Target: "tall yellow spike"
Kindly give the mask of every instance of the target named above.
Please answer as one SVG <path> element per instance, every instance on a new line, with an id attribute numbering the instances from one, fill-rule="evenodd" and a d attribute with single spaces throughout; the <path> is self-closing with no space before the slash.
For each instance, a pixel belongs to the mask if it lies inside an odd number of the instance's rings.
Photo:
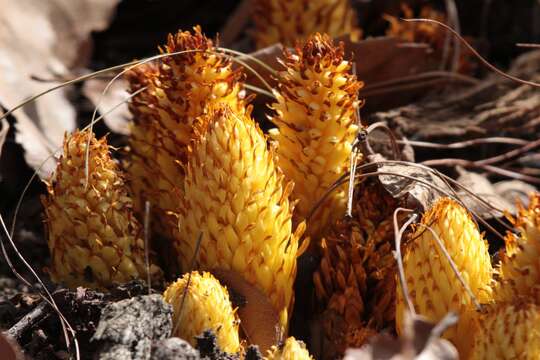
<path id="1" fill-rule="evenodd" d="M 470 315 L 476 310 L 473 301 L 454 272 L 449 261 L 438 244 L 434 235 L 424 227 L 430 227 L 442 242 L 463 280 L 467 284 L 479 303 L 487 303 L 492 301 L 491 283 L 493 272 L 488 251 L 488 246 L 467 211 L 456 202 L 448 198 L 444 198 L 437 201 L 422 219 L 423 226 L 419 226 L 405 249 L 403 259 L 404 269 L 410 297 L 417 313 L 426 317 L 433 322 L 438 322 L 451 310 L 461 316 L 459 324 L 445 331 L 444 337 L 454 343 L 464 358 L 470 347 L 468 333 L 470 325 Z M 398 286 L 396 319 L 398 332 L 402 332 L 405 307 L 401 287 Z"/>
<path id="2" fill-rule="evenodd" d="M 47 186 L 48 194 L 41 199 L 45 209 L 49 249 L 52 257 L 50 273 L 53 280 L 64 283 L 71 288 L 82 286 L 94 288 L 105 288 L 117 283 L 124 283 L 136 278 L 146 279 L 144 244 L 142 237 L 142 229 L 132 213 L 132 202 L 122 176 L 117 165 L 110 155 L 105 138 L 98 140 L 87 131 L 77 131 L 65 137 L 62 156 L 59 161 L 55 174 Z M 86 148 L 89 135 L 91 137 L 88 155 L 88 183 L 85 171 Z M 149 270 L 154 276 L 159 275 L 159 269 L 152 265 Z"/>
<path id="3" fill-rule="evenodd" d="M 295 54 L 285 51 L 283 63 L 285 70 L 279 73 L 279 91 L 275 93 L 277 100 L 272 106 L 276 113 L 270 120 L 278 127 L 269 133 L 278 145 L 278 154 L 279 164 L 287 178 L 295 182 L 293 195 L 299 202 L 296 212 L 299 219 L 307 217 L 315 205 L 335 181 L 348 170 L 353 142 L 358 130 L 356 111 L 360 104 L 357 94 L 363 84 L 350 73 L 351 64 L 345 60 L 343 44 L 336 46 L 327 35 L 315 34 L 309 38 L 302 48 L 297 47 Z M 332 223 L 344 214 L 346 202 L 346 188 L 342 187 L 332 193 L 315 214 L 308 224 L 308 232 L 317 238 L 328 224 Z"/>
<path id="4" fill-rule="evenodd" d="M 536 193 L 531 195 L 528 208 L 520 208 L 518 216 L 514 222 L 514 226 L 518 233 L 517 234 L 509 233 L 506 238 L 506 251 L 500 251 L 501 264 L 499 268 L 500 280 L 497 284 L 495 290 L 495 296 L 498 301 L 511 301 L 517 296 L 528 297 L 540 302 L 540 194 Z"/>
<path id="5" fill-rule="evenodd" d="M 187 149 L 194 136 L 193 128 L 206 106 L 222 102 L 227 104 L 237 112 L 242 112 L 244 108 L 241 75 L 238 71 L 233 71 L 231 61 L 217 53 L 212 41 L 204 36 L 199 27 L 195 27 L 193 33 L 180 31 L 174 35 L 169 35 L 167 45 L 160 51 L 164 54 L 181 53 L 160 59 L 158 63 L 149 63 L 136 67 L 127 74 L 131 92 L 135 92 L 145 87 L 147 89 L 133 97 L 130 107 L 134 121 L 132 125 L 130 141 L 130 158 L 128 169 L 137 212 L 142 213 L 145 201 L 150 201 L 153 211 L 152 223 L 157 231 L 163 235 L 173 237 L 176 230 L 178 207 L 183 194 L 184 168 L 187 155 Z"/>
<path id="6" fill-rule="evenodd" d="M 200 129 L 201 135 L 193 146 L 193 150 L 189 157 L 185 182 L 185 196 L 184 207 L 179 220 L 181 238 L 176 244 L 181 264 L 186 270 L 196 254 L 197 264 L 203 269 L 214 269 L 233 270 L 239 274 L 249 283 L 254 285 L 267 295 L 280 316 L 281 325 L 286 329 L 293 300 L 293 285 L 296 274 L 296 259 L 299 255 L 298 244 L 303 231 L 302 224 L 293 234 L 291 221 L 293 206 L 288 197 L 293 186 L 292 182 L 285 182 L 283 176 L 275 164 L 273 150 L 268 150 L 264 135 L 251 118 L 249 113 L 238 113 L 223 105 L 209 111 L 201 121 L 209 125 Z M 202 237 L 199 253 L 195 254 L 196 245 L 201 233 Z"/>
<path id="7" fill-rule="evenodd" d="M 460 335 L 474 338 L 469 360 L 489 360 L 493 359 L 504 360 L 518 359 L 523 360 L 540 359 L 540 309 L 537 304 L 524 302 L 518 300 L 511 303 L 500 303 L 489 306 L 483 310 L 486 312 L 477 315 L 475 327 Z"/>

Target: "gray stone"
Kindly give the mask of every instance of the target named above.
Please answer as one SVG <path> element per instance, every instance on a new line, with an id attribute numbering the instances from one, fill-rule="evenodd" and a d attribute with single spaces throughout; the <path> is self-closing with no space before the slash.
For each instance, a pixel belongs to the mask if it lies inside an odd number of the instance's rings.
<path id="1" fill-rule="evenodd" d="M 92 340 L 98 343 L 100 348 L 97 353 L 97 359 L 140 360 L 149 360 L 151 356 L 152 342 L 168 338 L 172 329 L 172 307 L 164 301 L 162 296 L 158 294 L 135 297 L 117 302 L 108 305 L 103 309 L 98 326 Z"/>
<path id="2" fill-rule="evenodd" d="M 179 338 L 174 337 L 164 340 L 155 341 L 152 346 L 152 353 L 151 360 L 171 360 L 175 359 L 182 360 L 199 360 L 200 358 L 198 350 L 194 349 L 188 342 Z"/>

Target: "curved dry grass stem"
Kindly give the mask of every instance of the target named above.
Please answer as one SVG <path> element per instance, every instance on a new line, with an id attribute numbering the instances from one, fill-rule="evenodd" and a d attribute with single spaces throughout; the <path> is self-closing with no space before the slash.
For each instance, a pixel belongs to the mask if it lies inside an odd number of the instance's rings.
<path id="1" fill-rule="evenodd" d="M 43 300 L 50 304 L 59 317 L 62 328 L 67 349 L 71 348 L 68 331 L 73 338 L 73 342 L 75 347 L 75 353 L 76 359 L 80 359 L 80 353 L 79 346 L 75 331 L 58 307 L 51 293 L 37 273 L 20 252 L 10 235 L 2 215 L 0 213 L 0 222 L 2 226 L 2 229 L 8 239 L 10 244 L 16 253 L 20 260 L 27 268 L 37 281 L 45 292 L 46 296 L 41 293 L 41 291 L 38 291 Z M 18 273 L 9 259 L 4 243 L 1 239 L 0 241 L 3 253 L 10 266 L 10 268 L 18 278 L 24 282 L 29 283 L 20 273 Z M 30 288 L 34 288 L 33 284 L 30 284 Z"/>
<path id="2" fill-rule="evenodd" d="M 430 340 L 428 341 L 432 341 L 437 339 L 441 337 L 444 332 L 449 328 L 457 323 L 459 319 L 459 317 L 456 313 L 451 311 L 451 312 L 447 313 L 444 318 L 440 320 L 432 330 L 431 329 Z"/>
<path id="3" fill-rule="evenodd" d="M 367 128 L 367 131 L 368 135 L 373 131 L 377 129 L 383 129 L 387 134 L 389 136 L 394 158 L 393 160 L 401 160 L 401 158 L 398 144 L 397 143 L 396 138 L 393 131 L 388 127 L 386 123 L 380 121 L 372 124 Z M 369 144 L 369 137 L 367 141 Z"/>
<path id="4" fill-rule="evenodd" d="M 458 280 L 461 284 L 465 290 L 478 311 L 483 310 L 481 305 L 472 291 L 461 275 L 455 263 L 448 252 L 442 241 L 436 232 L 429 226 L 425 225 L 421 223 L 416 224 L 422 227 L 429 231 L 433 236 L 438 246 L 448 261 L 452 269 Z"/>
<path id="5" fill-rule="evenodd" d="M 395 242 L 394 258 L 396 259 L 398 270 L 398 278 L 403 297 L 407 305 L 408 309 L 411 314 L 416 315 L 415 309 L 411 299 L 409 295 L 408 286 L 405 275 L 404 268 L 401 251 L 401 241 L 403 234 L 408 226 L 412 224 L 417 219 L 418 215 L 414 213 L 411 215 L 409 219 L 405 222 L 401 228 L 399 226 L 397 216 L 399 212 L 413 212 L 413 210 L 399 207 L 395 210 L 393 214 L 393 219 Z"/>
<path id="6" fill-rule="evenodd" d="M 403 140 L 396 140 L 397 143 L 401 145 L 408 145 L 419 147 L 441 149 L 460 149 L 473 146 L 484 144 L 497 144 L 520 145 L 526 145 L 530 142 L 519 138 L 501 137 L 489 137 L 487 138 L 482 138 L 474 139 L 446 144 L 441 144 L 430 142 L 425 141 Z M 383 142 L 387 143 L 389 141 L 377 140 L 373 141 L 376 142 Z"/>
<path id="7" fill-rule="evenodd" d="M 453 29 L 447 25 L 443 23 L 436 20 L 423 18 L 407 19 L 400 19 L 406 22 L 426 22 L 435 24 L 442 27 L 453 34 L 456 38 L 457 37 L 464 46 L 473 53 L 473 55 L 479 59 L 482 64 L 494 72 L 503 77 L 521 84 L 528 85 L 535 87 L 540 87 L 540 83 L 537 83 L 532 81 L 524 80 L 509 74 L 499 69 L 488 61 L 483 57 L 457 32 Z"/>

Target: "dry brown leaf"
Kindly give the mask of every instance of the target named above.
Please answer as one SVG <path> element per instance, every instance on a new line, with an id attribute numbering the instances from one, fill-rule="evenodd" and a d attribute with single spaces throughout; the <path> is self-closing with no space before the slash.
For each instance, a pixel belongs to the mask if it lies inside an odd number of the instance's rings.
<path id="1" fill-rule="evenodd" d="M 238 314 L 241 321 L 240 325 L 249 343 L 258 345 L 262 353 L 266 353 L 272 346 L 280 343 L 281 339 L 279 320 L 278 314 L 272 305 L 268 297 L 255 287 L 245 281 L 241 275 L 231 270 L 214 269 L 210 272 L 233 293 L 233 298 L 235 294 L 243 299 L 242 304 L 238 309 Z"/>
<path id="2" fill-rule="evenodd" d="M 79 68 L 87 63 L 91 49 L 89 36 L 91 32 L 105 29 L 119 0 L 51 0 L 45 1 L 23 0 L 0 0 L 0 87 L 0 104 L 9 110 L 30 97 L 59 83 L 53 82 L 42 82 L 33 80 L 32 76 L 47 79 L 72 76 L 71 70 Z M 65 131 L 72 131 L 76 126 L 74 109 L 67 98 L 69 90 L 65 88 L 47 95 L 15 112 L 16 141 L 22 145 L 25 151 L 25 158 L 29 165 L 37 169 L 61 144 Z M 39 172 L 40 176 L 48 176 L 55 165 L 54 159 L 50 159 Z"/>
<path id="3" fill-rule="evenodd" d="M 456 360 L 459 358 L 457 350 L 450 342 L 440 337 L 438 326 L 419 316 L 414 316 L 403 337 L 396 339 L 387 334 L 378 335 L 368 344 L 359 349 L 348 349 L 343 360 L 448 360 Z M 442 320 L 445 321 L 450 320 L 450 317 Z"/>
<path id="4" fill-rule="evenodd" d="M 0 352 L 2 360 L 22 360 L 25 358 L 23 355 L 16 342 L 10 338 L 0 333 Z"/>
<path id="5" fill-rule="evenodd" d="M 125 135 L 129 135 L 129 120 L 131 117 L 126 101 L 129 97 L 127 90 L 127 83 L 125 79 L 116 79 L 104 95 L 103 92 L 110 80 L 108 79 L 91 79 L 86 81 L 82 89 L 83 93 L 98 109 L 99 113 L 103 115 L 105 124 L 114 132 Z"/>

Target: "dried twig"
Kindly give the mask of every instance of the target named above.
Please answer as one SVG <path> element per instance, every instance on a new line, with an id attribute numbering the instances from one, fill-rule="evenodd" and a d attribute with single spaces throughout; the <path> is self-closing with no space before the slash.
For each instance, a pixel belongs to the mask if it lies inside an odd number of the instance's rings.
<path id="1" fill-rule="evenodd" d="M 38 324 L 50 314 L 51 307 L 49 307 L 47 302 L 43 301 L 38 305 L 31 311 L 24 316 L 15 324 L 9 329 L 5 333 L 11 337 L 19 341 L 26 331 L 30 328 Z"/>
<path id="2" fill-rule="evenodd" d="M 394 256 L 397 262 L 398 270 L 398 277 L 404 301 L 406 302 L 409 312 L 414 315 L 416 314 L 413 303 L 409 295 L 408 286 L 405 275 L 403 262 L 401 252 L 401 239 L 406 228 L 416 220 L 418 216 L 417 214 L 412 214 L 411 216 L 404 224 L 401 228 L 399 228 L 397 216 L 400 211 L 413 212 L 413 210 L 402 208 L 397 208 L 394 212 L 393 217 L 395 244 Z"/>

